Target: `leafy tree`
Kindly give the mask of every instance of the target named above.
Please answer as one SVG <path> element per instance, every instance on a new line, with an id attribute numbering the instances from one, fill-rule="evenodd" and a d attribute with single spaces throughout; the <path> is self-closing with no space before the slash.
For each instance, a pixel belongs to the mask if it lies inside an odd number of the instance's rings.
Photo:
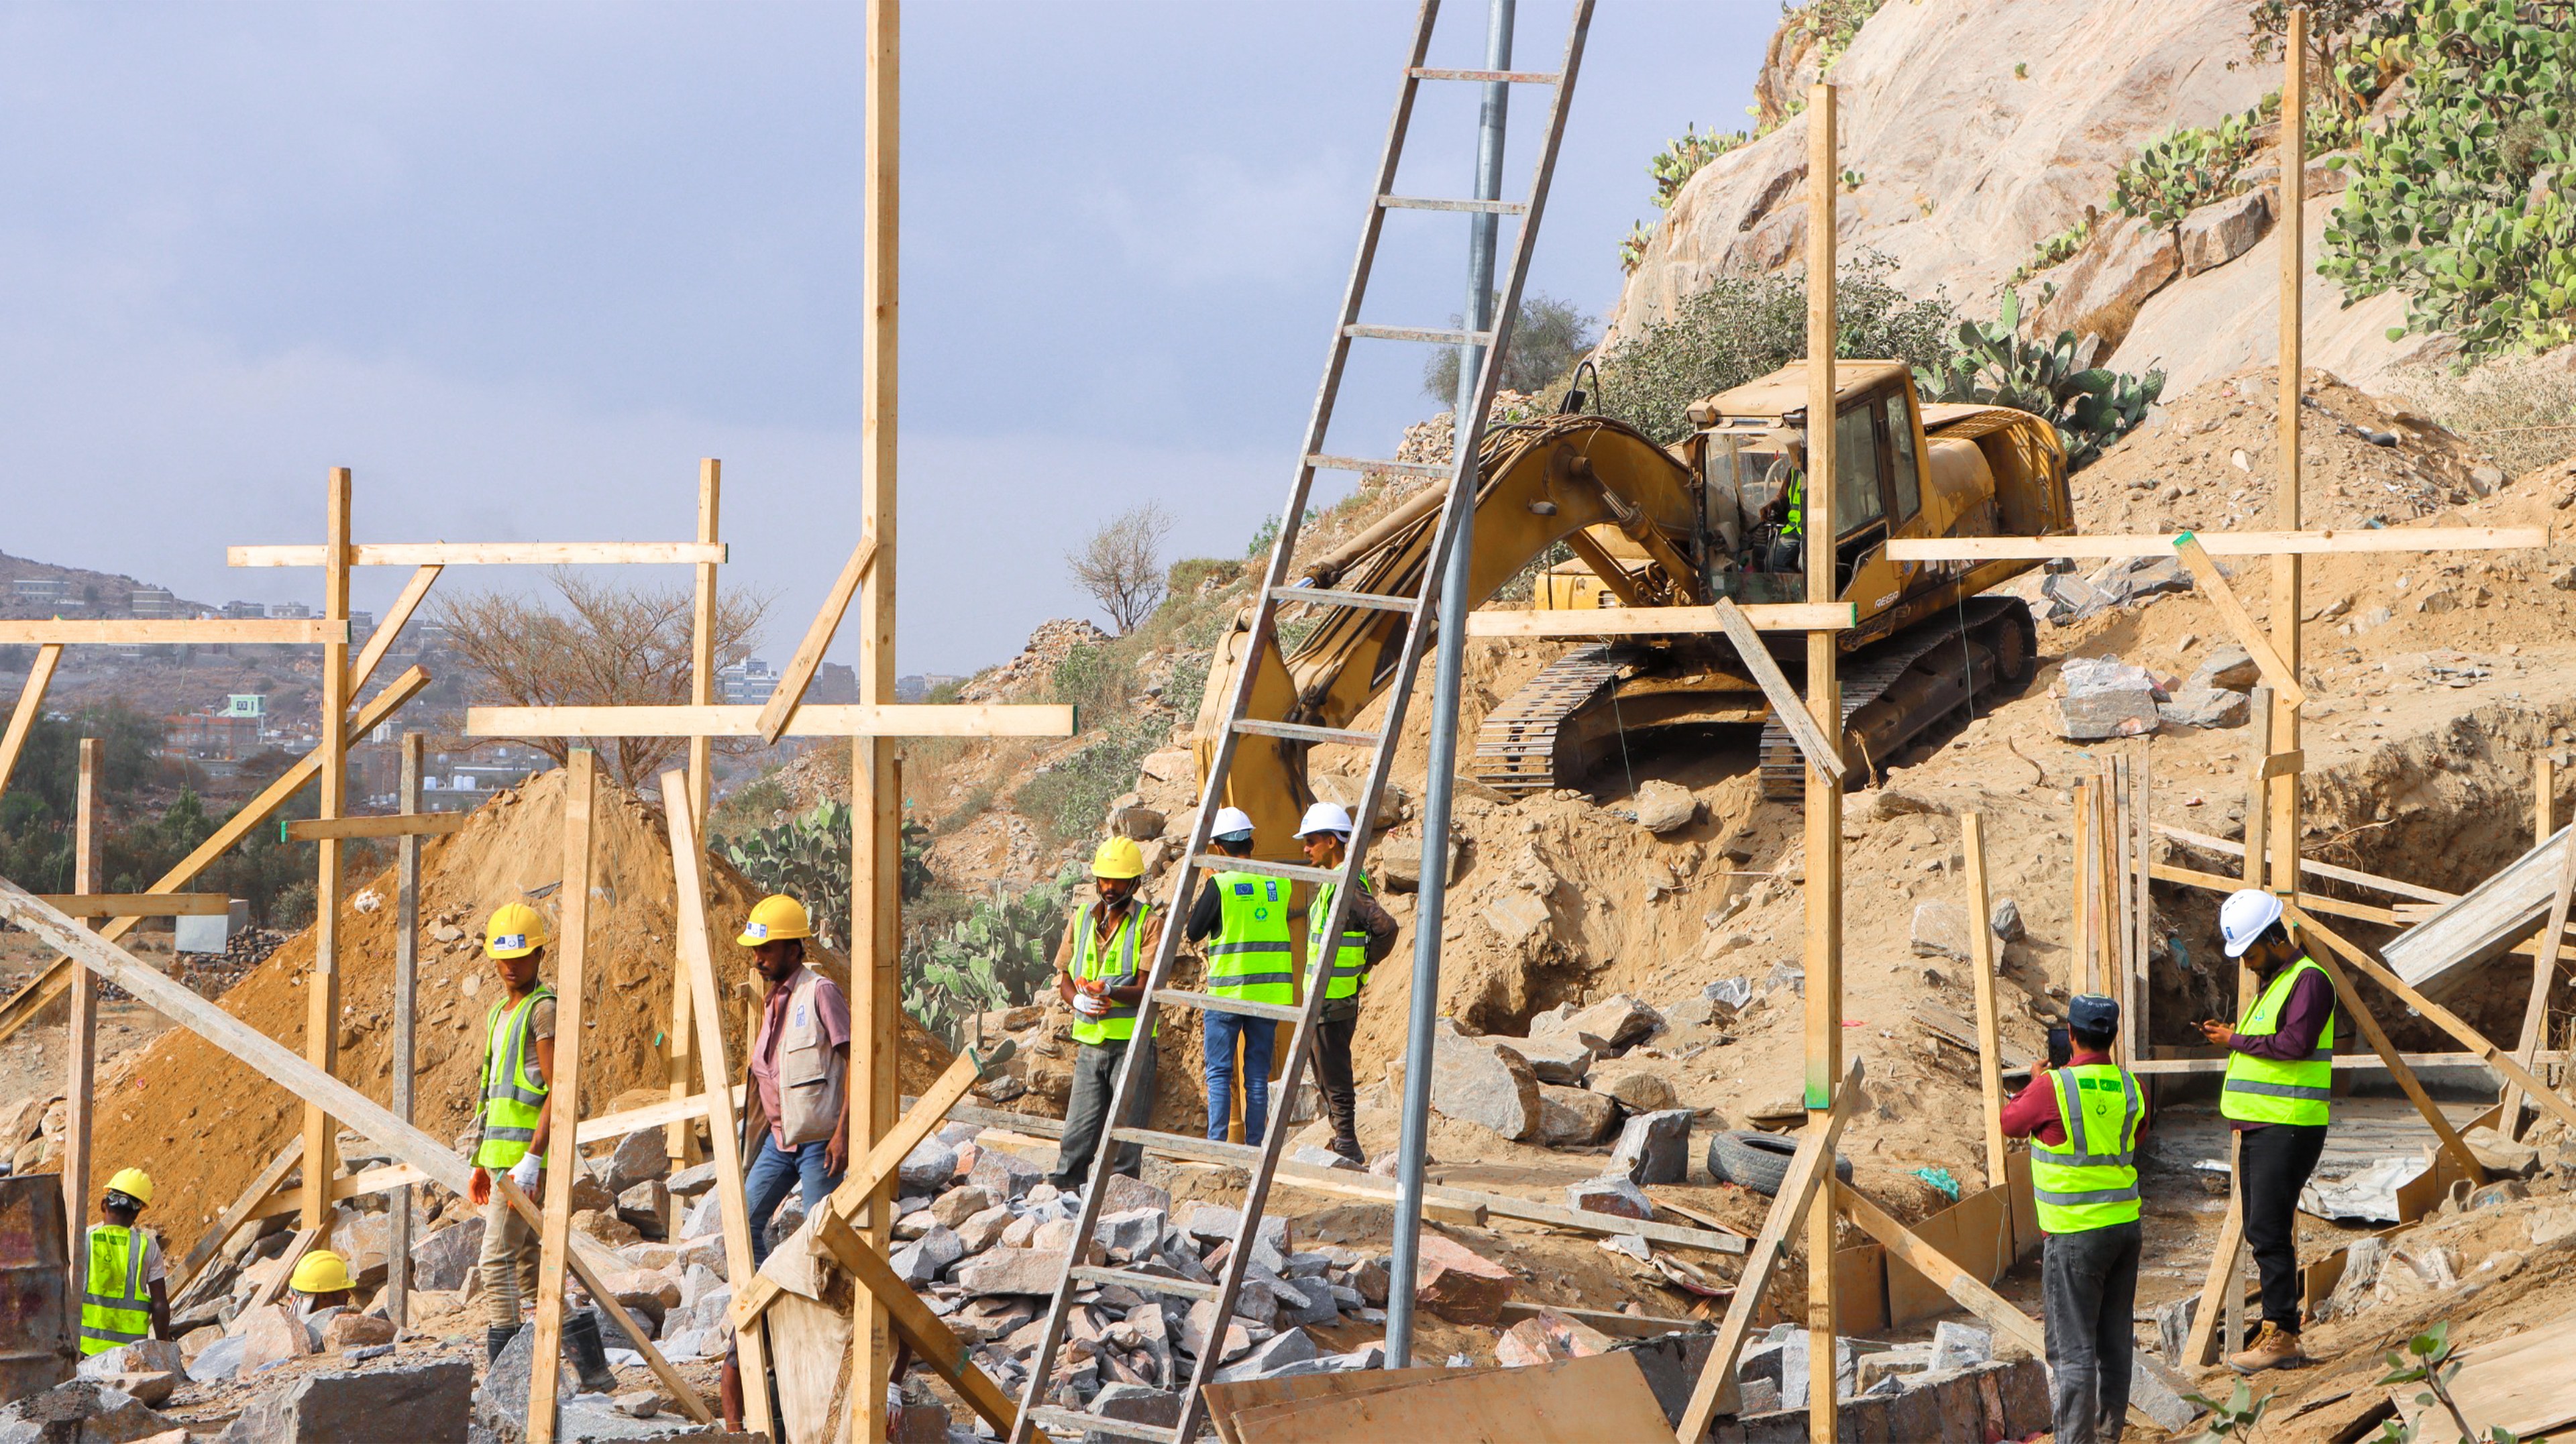
<path id="1" fill-rule="evenodd" d="M 1523 297 L 1498 378 L 1500 390 L 1537 393 L 1565 374 L 1594 346 L 1596 320 L 1568 302 L 1534 292 Z M 1425 365 L 1422 384 L 1426 393 L 1442 403 L 1454 402 L 1458 386 L 1460 349 L 1446 346 L 1434 352 Z M 1463 315 L 1452 313 L 1451 325 L 1463 328 Z"/>

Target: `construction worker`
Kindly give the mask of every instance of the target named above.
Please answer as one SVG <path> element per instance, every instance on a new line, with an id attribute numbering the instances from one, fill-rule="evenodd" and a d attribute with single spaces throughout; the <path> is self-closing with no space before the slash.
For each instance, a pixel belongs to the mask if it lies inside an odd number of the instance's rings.
<path id="1" fill-rule="evenodd" d="M 1796 573 L 1803 565 L 1804 503 L 1806 490 L 1805 449 L 1801 441 L 1791 440 L 1784 443 L 1783 456 L 1768 468 L 1765 479 L 1776 487 L 1772 500 L 1766 504 L 1758 519 L 1764 524 L 1780 528 L 1766 560 L 1766 570 L 1775 573 Z"/>
<path id="2" fill-rule="evenodd" d="M 2054 1386 L 2054 1438 L 2060 1444 L 2117 1443 L 2125 1427 L 2133 1354 L 2132 1317 L 2142 1240 L 2137 1142 L 2146 1122 L 2144 1095 L 2134 1076 L 2109 1058 L 2119 1027 L 2119 1004 L 2111 997 L 2086 993 L 2068 1001 L 2070 1055 L 2063 1066 L 2043 1068 L 2000 1115 L 2006 1135 L 2031 1138 L 2031 1179 L 2038 1223 L 2046 1236 L 2042 1283 L 2047 1358 Z"/>
<path id="3" fill-rule="evenodd" d="M 298 1260 L 290 1276 L 288 1288 L 304 1300 L 303 1308 L 306 1313 L 336 1305 L 351 1305 L 356 1286 L 343 1256 L 329 1249 L 312 1249 Z"/>
<path id="4" fill-rule="evenodd" d="M 1056 956 L 1058 996 L 1078 1014 L 1072 1032 L 1078 1047 L 1065 1128 L 1051 1182 L 1068 1192 L 1086 1183 L 1107 1121 L 1119 1069 L 1127 1056 L 1150 967 L 1160 943 L 1165 920 L 1150 901 L 1138 895 L 1145 866 L 1136 841 L 1117 835 L 1098 844 L 1092 866 L 1095 897 L 1076 909 Z M 1156 1057 L 1151 1037 L 1137 1059 L 1134 1084 L 1122 1126 L 1141 1127 L 1150 1119 Z M 1112 1170 L 1134 1177 L 1141 1164 L 1141 1147 L 1126 1142 L 1113 1152 Z"/>
<path id="5" fill-rule="evenodd" d="M 149 1338 L 164 1340 L 171 1338 L 166 1286 L 166 1263 L 155 1235 L 137 1226 L 137 1217 L 153 1198 L 153 1181 L 141 1170 L 129 1167 L 114 1174 L 102 1198 L 103 1221 L 87 1229 L 79 1343 L 82 1356 L 95 1355 Z"/>
<path id="6" fill-rule="evenodd" d="M 484 949 L 503 990 L 486 1017 L 477 1114 L 480 1133 L 469 1189 L 470 1200 L 483 1211 L 484 1230 L 478 1263 L 487 1318 L 487 1360 L 495 1358 L 522 1327 L 521 1306 L 534 1303 L 539 1244 L 535 1229 L 514 1210 L 492 1177 L 496 1169 L 533 1202 L 542 1200 L 552 1114 L 547 1105 L 554 1070 L 556 995 L 537 979 L 549 940 L 543 915 L 522 902 L 496 908 L 487 920 Z M 562 1339 L 587 1391 L 614 1389 L 595 1315 L 585 1309 L 566 1315 Z"/>
<path id="7" fill-rule="evenodd" d="M 2252 1345 L 2227 1356 L 2228 1366 L 2243 1375 L 2301 1362 L 2302 1288 L 2294 1246 L 2297 1201 L 2322 1152 L 2328 1128 L 2338 1010 L 2331 977 L 2290 937 L 2277 896 L 2246 888 L 2230 894 L 2219 912 L 2224 951 L 2256 972 L 2260 989 L 2253 1004 L 2233 1027 L 2211 1019 L 2199 1024 L 2209 1043 L 2229 1049 L 2221 1107 L 2238 1137 L 2236 1174 L 2245 1243 L 2254 1255 L 2261 1281 L 2263 1325 Z"/>
<path id="8" fill-rule="evenodd" d="M 752 950 L 754 967 L 769 986 L 762 1020 L 749 1060 L 747 1097 L 756 1098 L 766 1124 L 744 1180 L 755 1262 L 766 1259 L 768 1224 L 792 1187 L 799 1188 L 808 1210 L 820 1204 L 842 1180 L 848 1159 L 850 1008 L 843 990 L 804 963 L 807 940 L 812 936 L 808 911 L 797 899 L 783 894 L 766 897 L 754 906 L 736 943 Z"/>
<path id="9" fill-rule="evenodd" d="M 1356 1094 L 1351 1046 L 1360 1010 L 1360 994 L 1373 968 L 1394 946 L 1398 924 L 1374 899 L 1368 878 L 1361 872 L 1358 893 L 1348 900 L 1338 945 L 1329 946 L 1324 931 L 1336 892 L 1336 884 L 1321 884 L 1308 906 L 1307 989 L 1323 988 L 1324 998 L 1315 1029 L 1319 1081 L 1334 1132 L 1333 1151 L 1359 1166 L 1367 1161 L 1356 1134 Z M 1355 824 L 1341 804 L 1318 801 L 1306 810 L 1296 835 L 1309 862 L 1315 867 L 1338 870 L 1348 853 Z M 1426 857 L 1438 859 L 1440 850 L 1426 846 Z"/>
<path id="10" fill-rule="evenodd" d="M 1295 979 L 1289 911 L 1290 885 L 1278 877 L 1237 870 L 1211 872 L 1200 892 L 1185 927 L 1185 937 L 1194 944 L 1208 938 L 1205 992 L 1214 997 L 1280 1005 L 1292 1003 Z M 1260 1143 L 1267 1124 L 1270 1078 L 1277 1027 L 1275 1020 L 1211 1009 L 1203 1015 L 1208 1140 L 1228 1139 L 1236 1043 L 1240 1038 L 1244 1072 L 1244 1143 Z M 1249 815 L 1236 807 L 1221 808 L 1212 825 L 1211 847 L 1229 857 L 1249 857 L 1255 832 Z"/>

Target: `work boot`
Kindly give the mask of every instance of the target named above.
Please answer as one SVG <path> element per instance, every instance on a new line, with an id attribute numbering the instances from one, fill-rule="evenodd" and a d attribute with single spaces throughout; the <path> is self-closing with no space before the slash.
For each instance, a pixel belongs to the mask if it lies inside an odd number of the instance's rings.
<path id="1" fill-rule="evenodd" d="M 575 1369 L 581 1390 L 590 1393 L 615 1393 L 618 1381 L 609 1368 L 596 1314 L 588 1309 L 566 1315 L 563 1328 L 564 1353 Z"/>
<path id="2" fill-rule="evenodd" d="M 2297 1333 L 2266 1320 L 2251 1347 L 2227 1356 L 2226 1363 L 2235 1372 L 2248 1375 L 2279 1367 L 2297 1366 L 2306 1362 Z"/>
<path id="3" fill-rule="evenodd" d="M 486 1326 L 487 1365 L 495 1360 L 519 1331 L 522 1325 L 515 1323 L 508 1325 Z"/>
<path id="4" fill-rule="evenodd" d="M 1328 1094 L 1326 1098 L 1327 1110 L 1334 1133 L 1331 1150 L 1357 1167 L 1365 1168 L 1367 1160 L 1356 1135 L 1356 1098 L 1355 1093 L 1336 1095 Z"/>

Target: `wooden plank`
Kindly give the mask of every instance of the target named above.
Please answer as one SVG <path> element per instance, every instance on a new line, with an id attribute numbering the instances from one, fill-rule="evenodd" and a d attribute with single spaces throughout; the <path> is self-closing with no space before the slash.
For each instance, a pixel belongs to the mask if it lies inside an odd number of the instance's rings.
<path id="1" fill-rule="evenodd" d="M 2460 986 L 2497 956 L 2530 944 L 2555 902 L 2575 829 L 2563 827 L 2546 842 L 2526 852 L 2466 893 L 2423 916 L 2401 907 L 2399 922 L 2412 925 L 2384 947 L 2387 964 L 2413 985 L 2441 996 Z"/>
<path id="2" fill-rule="evenodd" d="M 1888 1315 L 1891 1326 L 1899 1326 L 1938 1315 L 1951 1305 L 1948 1278 L 1929 1275 L 1906 1256 L 1891 1257 L 1887 1270 Z M 1958 1220 L 1953 1210 L 1944 1208 L 1920 1220 L 1911 1230 L 1912 1236 L 1937 1257 L 1952 1261 L 1962 1251 Z M 1982 1283 L 1986 1276 L 1975 1275 Z"/>
<path id="3" fill-rule="evenodd" d="M 1669 1427 L 1642 1370 L 1632 1355 L 1615 1352 L 1521 1368 L 1441 1371 L 1445 1377 L 1423 1383 L 1239 1411 L 1233 1421 L 1244 1444 L 1423 1444 L 1626 1444 L 1663 1435 Z"/>
<path id="4" fill-rule="evenodd" d="M 2477 1185 L 2488 1181 L 2484 1170 L 2436 1103 L 2432 1100 L 2344 972 L 2330 955 L 2315 960 L 2330 978 L 2346 1012 L 2351 1015 L 2378 1057 L 2435 1133 L 2443 1150 L 2454 1160 L 2465 1177 Z"/>
<path id="5" fill-rule="evenodd" d="M 819 704 L 800 708 L 787 735 L 805 737 L 1067 737 L 1075 734 L 1074 708 L 1059 704 Z M 757 735 L 759 708 L 747 705 L 691 706 L 686 705 L 613 707 L 469 707 L 463 735 L 481 737 L 749 737 Z"/>
<path id="6" fill-rule="evenodd" d="M 2397 925 L 2398 917 L 2394 911 L 2322 895 L 2303 892 L 2297 895 L 2299 903 L 2313 911 L 2389 925 Z M 2242 879 L 2164 864 L 2153 864 L 2149 876 L 2154 880 L 2225 892 L 2237 891 L 2247 885 Z"/>
<path id="7" fill-rule="evenodd" d="M 784 735 L 825 652 L 876 557 L 879 543 L 874 535 L 862 535 L 809 626 L 776 689 L 759 710 L 754 734 L 773 745 Z"/>
<path id="8" fill-rule="evenodd" d="M 573 1040 L 574 1046 L 556 1048 L 545 1105 L 554 1135 L 570 1139 L 580 1118 L 580 1089 L 587 1050 L 584 1039 L 588 914 L 595 871 L 592 836 L 597 796 L 595 754 L 588 748 L 574 748 L 566 758 L 559 919 L 552 948 L 557 999 L 557 1038 Z M 575 1146 L 553 1155 L 542 1176 L 544 1197 L 533 1326 L 533 1359 L 561 1358 L 565 1307 L 564 1291 L 574 1182 L 583 1170 Z M 559 1432 L 559 1369 L 533 1368 L 525 1420 L 530 1444 L 554 1444 Z"/>
<path id="9" fill-rule="evenodd" d="M 2455 901 L 2461 896 L 2414 883 L 2302 858 L 2301 869 L 2304 876 L 2344 882 L 2404 897 L 2439 903 Z M 2242 859 L 2245 849 L 2242 843 L 2163 823 L 2154 823 L 2154 832 L 2200 850 L 2223 856 Z"/>
<path id="10" fill-rule="evenodd" d="M 1889 1292 L 1890 1268 L 1885 1250 L 1872 1242 L 1838 1248 L 1834 1253 L 1835 1293 L 1838 1332 L 1845 1335 L 1866 1337 L 1883 1333 L 1893 1326 L 1893 1311 Z"/>
<path id="11" fill-rule="evenodd" d="M 2228 1060 L 2223 1056 L 2146 1059 L 2127 1066 L 2139 1076 L 2223 1076 Z M 2427 1069 L 2476 1067 L 2482 1069 L 2488 1068 L 2483 1056 L 2464 1052 L 2403 1052 L 2399 1055 L 2409 1068 L 2420 1072 Z M 2375 1055 L 2338 1054 L 2331 1060 L 2334 1072 L 2373 1073 L 2388 1071 L 2386 1062 Z M 2565 1051 L 2544 1051 L 2538 1056 L 2541 1063 L 2557 1064 L 2576 1059 L 2576 1055 Z"/>
<path id="12" fill-rule="evenodd" d="M 2305 759 L 2304 750 L 2293 750 L 2277 753 L 2263 759 L 2257 769 L 2257 777 L 2266 780 L 2296 775 L 2304 771 Z"/>
<path id="13" fill-rule="evenodd" d="M 2463 1415 L 2476 1426 L 2504 1431 L 2512 1437 L 2533 1440 L 2566 1436 L 2558 1431 L 2576 1421 L 2576 1373 L 2566 1368 L 2566 1360 L 2576 1348 L 2576 1321 L 2560 1318 L 2493 1342 L 2480 1342 L 2459 1353 L 2460 1367 L 2449 1385 Z M 2411 1437 L 2420 1444 L 2461 1444 L 2462 1437 L 2446 1409 L 2414 1406 L 2415 1385 L 2392 1390 L 2416 1428 Z"/>
<path id="14" fill-rule="evenodd" d="M 132 619 L 0 620 L 0 645 L 308 645 L 347 641 L 347 625 L 344 619 L 315 618 L 311 619 Z"/>
<path id="15" fill-rule="evenodd" d="M 443 571 L 443 567 L 435 564 L 420 567 L 385 613 L 351 664 L 348 695 L 355 696 L 395 642 Z"/>
<path id="16" fill-rule="evenodd" d="M 1525 638 L 1696 635 L 1729 630 L 1716 606 L 1619 607 L 1476 611 L 1466 619 L 1468 636 Z M 1728 601 L 1755 631 L 1845 630 L 1858 626 L 1855 603 L 1738 604 Z"/>
<path id="17" fill-rule="evenodd" d="M 2095 896 L 2090 877 L 2095 851 L 2091 840 L 2094 815 L 2091 779 L 2080 779 L 2073 783 L 2071 820 L 2072 850 L 2068 975 L 2064 985 L 2070 994 L 2091 992 L 2094 967 L 2093 947 L 2097 934 L 2091 915 Z"/>
<path id="18" fill-rule="evenodd" d="M 83 968 L 119 985 L 142 1002 L 300 1097 L 318 1099 L 334 1117 L 462 1199 L 469 1192 L 471 1168 L 448 1145 L 395 1118 L 390 1111 L 343 1082 L 313 1068 L 291 1050 L 101 937 L 87 934 L 5 878 L 0 878 L 0 914 L 73 958 Z M 623 1271 L 624 1263 L 585 1235 L 577 1235 L 570 1265 L 601 1309 L 642 1348 L 646 1363 L 668 1394 L 702 1425 L 716 1422 L 705 1403 L 652 1344 L 649 1331 L 618 1304 L 584 1250 L 595 1252 L 610 1266 Z M 504 1175 L 493 1182 L 517 1215 L 534 1225 L 539 1212 Z"/>
<path id="19" fill-rule="evenodd" d="M 1545 1315 L 1558 1315 L 1614 1337 L 1652 1338 L 1675 1332 L 1706 1331 L 1709 1326 L 1702 1320 L 1683 1318 L 1666 1318 L 1557 1304 L 1510 1299 L 1501 1306 L 1500 1321 L 1506 1325 Z M 1658 1198 L 1658 1204 L 1670 1205 Z"/>
<path id="20" fill-rule="evenodd" d="M 417 995 L 420 918 L 420 839 L 406 834 L 397 844 L 393 1029 L 391 1044 L 389 1108 L 404 1123 L 412 1122 L 417 1070 Z M 386 1296 L 388 1317 L 399 1332 L 408 1328 L 409 1261 L 412 1255 L 412 1193 L 406 1184 L 389 1200 L 387 1258 L 391 1261 Z M 404 815 L 418 817 L 423 782 L 424 738 L 419 731 L 406 731 L 400 739 L 397 799 Z"/>
<path id="21" fill-rule="evenodd" d="M 961 1397 L 981 1417 L 993 1424 L 1000 1438 L 1010 1438 L 1017 1423 L 1017 1407 L 1013 1398 L 978 1367 L 949 1327 L 930 1311 L 842 1214 L 825 1213 L 816 1220 L 816 1237 L 871 1299 L 885 1310 L 891 1330 L 911 1348 L 915 1356 L 952 1385 Z M 1032 1424 L 1028 1438 L 1045 1442 L 1050 1436 Z"/>
<path id="22" fill-rule="evenodd" d="M 68 1018 L 65 1087 L 67 1113 L 60 1170 L 67 1221 L 66 1237 L 84 1260 L 90 1191 L 95 1094 L 96 1028 L 99 1001 L 95 979 L 84 973 L 73 988 Z M 74 887 L 85 895 L 95 890 L 100 866 L 101 823 L 97 794 L 103 744 L 95 737 L 82 737 L 78 742 L 74 834 Z"/>
<path id="23" fill-rule="evenodd" d="M 273 1304 L 285 1289 L 298 1262 L 325 1235 L 322 1227 L 304 1227 L 292 1237 L 288 1246 L 276 1259 L 277 1268 L 251 1296 L 243 1311 L 247 1313 Z"/>
<path id="24" fill-rule="evenodd" d="M 1901 538 L 1888 542 L 1885 555 L 1894 561 L 2109 559 L 2168 556 L 2181 536 L 2194 536 L 2210 556 L 2237 556 L 2437 552 L 2474 550 L 2537 549 L 2547 546 L 2547 530 L 2539 527 L 2405 527 L 2372 529 L 2326 528 L 2303 530 L 1998 537 Z"/>
<path id="25" fill-rule="evenodd" d="M 349 664 L 346 624 L 350 611 L 351 573 L 348 558 L 352 519 L 352 477 L 348 468 L 332 468 L 326 490 L 326 555 L 324 567 L 324 615 L 341 625 L 340 639 L 325 645 L 321 663 L 320 739 L 313 752 L 318 764 L 318 817 L 329 819 L 343 815 L 347 799 Z M 305 1056 L 325 1074 L 336 1071 L 341 997 L 339 943 L 344 876 L 342 844 L 326 839 L 316 845 L 313 937 L 314 959 L 305 979 Z M 303 1119 L 306 1165 L 303 1171 L 303 1225 L 315 1229 L 329 1222 L 328 1182 L 336 1170 L 337 1129 L 329 1114 L 308 1100 Z"/>
<path id="26" fill-rule="evenodd" d="M 319 841 L 324 839 L 391 838 L 412 838 L 452 834 L 465 828 L 469 813 L 421 813 L 406 813 L 289 821 L 284 831 L 288 841 Z"/>
<path id="27" fill-rule="evenodd" d="M 1849 775 L 1839 748 L 1841 729 L 1838 712 L 1830 734 L 1773 659 L 1749 619 L 1731 599 L 1720 598 L 1712 607 L 1722 631 L 1736 648 L 1739 658 L 1771 703 L 1774 716 L 1795 741 L 1812 771 L 1839 786 Z M 1826 636 L 1826 645 L 1833 645 L 1829 635 L 1819 632 L 1810 636 Z"/>
<path id="28" fill-rule="evenodd" d="M 567 566 L 613 564 L 721 564 L 727 560 L 725 546 L 678 542 L 530 543 L 358 543 L 351 548 L 353 566 L 431 566 L 464 565 Z M 325 564 L 327 554 L 324 545 L 236 545 L 227 549 L 228 567 L 317 567 Z"/>
<path id="29" fill-rule="evenodd" d="M 185 1257 L 172 1267 L 167 1282 L 167 1293 L 174 1317 L 179 1316 L 189 1288 L 207 1263 L 239 1227 L 257 1217 L 256 1213 L 301 1159 L 303 1139 L 296 1134 L 198 1238 Z"/>
<path id="30" fill-rule="evenodd" d="M 2293 706 L 2303 706 L 2307 695 L 2297 680 L 2294 667 L 2276 649 L 2270 636 L 2254 621 L 2208 553 L 2192 533 L 2183 533 L 2174 540 L 2174 549 L 2193 574 L 2199 591 L 2238 641 L 2252 657 L 2265 681 L 2273 688 L 2275 695 Z"/>
<path id="31" fill-rule="evenodd" d="M 68 916 L 80 918 L 223 916 L 230 911 L 230 897 L 220 893 L 84 893 L 41 895 L 47 903 Z"/>
<path id="32" fill-rule="evenodd" d="M 37 717 L 41 715 L 44 697 L 61 658 L 62 644 L 54 643 L 41 646 L 13 708 L 5 733 L 0 733 L 0 797 L 4 797 L 18 757 Z"/>
<path id="33" fill-rule="evenodd" d="M 717 663 L 718 577 L 715 564 L 703 563 L 694 566 L 691 663 L 689 701 L 693 706 L 713 705 Z M 667 1059 L 669 1092 L 676 1101 L 699 1087 L 693 993 L 685 976 L 675 969 L 672 981 L 672 1008 Z M 720 538 L 721 460 L 702 457 L 697 516 L 697 540 L 711 545 Z M 711 812 L 713 779 L 712 739 L 695 735 L 688 740 L 686 758 L 692 806 L 697 817 Z M 694 1127 L 675 1122 L 666 1133 L 666 1150 L 672 1173 L 702 1161 Z M 666 1236 L 676 1231 L 680 1206 L 674 1202 L 665 1220 Z"/>
<path id="34" fill-rule="evenodd" d="M 1812 1117 L 1788 1166 L 1762 1230 L 1749 1251 L 1709 1355 L 1696 1382 L 1676 1435 L 1677 1444 L 1701 1444 L 1716 1413 L 1734 1408 L 1737 1395 L 1734 1366 L 1773 1275 L 1788 1250 L 1790 1238 L 1817 1197 L 1820 1178 L 1831 1177 L 1834 1149 L 1859 1097 L 1864 1065 L 1856 1058 L 1843 1079 L 1833 1109 L 1820 1120 Z"/>
<path id="35" fill-rule="evenodd" d="M 2576 898 L 2576 846 L 2570 846 L 2561 867 L 2547 922 L 2535 939 L 2533 972 L 2528 1000 L 2516 1050 L 2518 1059 L 2526 1070 L 2534 1066 L 2546 1024 L 2549 994 L 2556 978 L 2559 961 L 2565 955 L 2565 934 L 2572 898 Z M 2518 1137 L 2521 1127 L 2521 1091 L 2509 1084 L 2503 1091 L 2499 1130 L 2509 1137 Z M 2539 807 L 2544 820 L 2549 810 L 2548 794 L 2542 793 Z M 2544 754 L 2538 762 L 2542 769 L 2550 767 L 2550 759 Z"/>
<path id="36" fill-rule="evenodd" d="M 1989 1186 L 2000 1183 L 2005 1177 L 2007 1148 L 2001 1124 L 2002 1096 L 1999 1020 L 1995 983 L 1994 935 L 1988 924 L 1991 909 L 1981 813 L 1972 811 L 1961 814 L 1962 842 L 1969 916 L 1970 958 L 1977 1015 L 1976 1036 Z"/>

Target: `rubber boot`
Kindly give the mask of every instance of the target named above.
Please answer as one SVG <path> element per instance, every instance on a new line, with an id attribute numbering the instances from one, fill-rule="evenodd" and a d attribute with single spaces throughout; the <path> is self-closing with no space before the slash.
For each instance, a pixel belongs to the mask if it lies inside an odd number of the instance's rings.
<path id="1" fill-rule="evenodd" d="M 523 1325 L 517 1324 L 502 1326 L 486 1326 L 487 1365 L 494 1361 L 516 1335 Z"/>
<path id="2" fill-rule="evenodd" d="M 615 1393 L 618 1381 L 609 1368 L 596 1314 L 592 1311 L 584 1310 L 567 1315 L 563 1328 L 564 1355 L 574 1366 L 581 1390 L 590 1393 Z"/>

